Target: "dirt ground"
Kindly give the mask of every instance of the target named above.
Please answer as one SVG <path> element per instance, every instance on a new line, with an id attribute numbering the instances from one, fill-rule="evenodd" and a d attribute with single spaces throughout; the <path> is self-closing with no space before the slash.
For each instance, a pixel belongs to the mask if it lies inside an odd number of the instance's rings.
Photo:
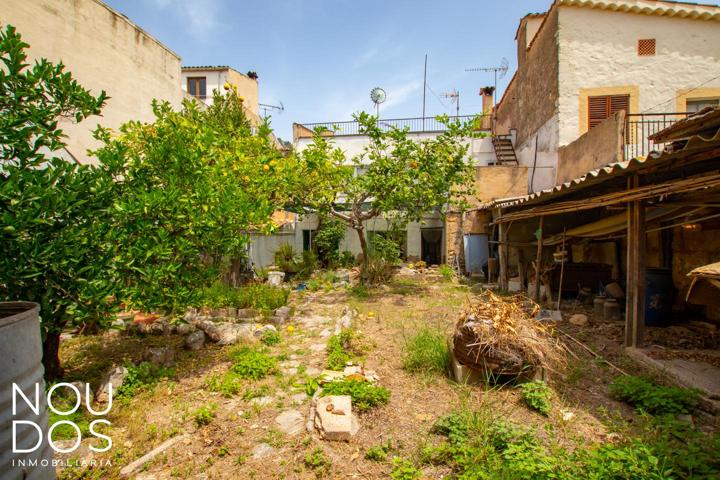
<path id="1" fill-rule="evenodd" d="M 289 301 L 294 310 L 288 324 L 294 327 L 293 333 L 284 326 L 280 329 L 282 342 L 270 348 L 285 370 L 263 380 L 246 382 L 245 391 L 261 391 L 268 404 L 254 404 L 241 393 L 229 399 L 207 389 L 208 377 L 228 371 L 232 363 L 227 355 L 232 348 L 209 344 L 198 352 L 183 351 L 181 337 L 165 336 L 130 337 L 113 335 L 75 337 L 65 341 L 61 351 L 69 379 L 97 382 L 110 367 L 129 360 L 137 361 L 145 345 L 170 345 L 178 348 L 179 359 L 174 376 L 131 398 L 115 404 L 108 418 L 112 424 L 108 432 L 115 446 L 106 454 L 81 453 L 79 457 L 110 460 L 112 467 L 66 467 L 60 470 L 60 478 L 118 478 L 120 469 L 173 436 L 188 436 L 146 465 L 134 478 L 149 479 L 186 478 L 221 478 L 296 479 L 315 478 L 320 473 L 305 464 L 305 457 L 319 447 L 332 462 L 327 478 L 388 478 L 392 463 L 365 460 L 367 449 L 390 439 L 397 448 L 392 455 L 413 459 L 424 444 L 437 440 L 429 432 L 434 421 L 444 414 L 464 406 L 489 409 L 495 415 L 525 425 L 572 447 L 608 440 L 617 430 L 618 421 L 631 422 L 635 414 L 630 407 L 609 398 L 607 386 L 618 374 L 614 369 L 559 333 L 558 337 L 569 348 L 567 371 L 551 373 L 549 383 L 554 391 L 552 413 L 546 418 L 527 409 L 516 389 L 459 385 L 444 377 L 410 374 L 402 369 L 405 339 L 422 325 L 434 325 L 451 332 L 460 311 L 477 289 L 420 275 L 412 278 L 396 277 L 391 284 L 371 290 L 369 298 L 357 298 L 344 290 L 325 292 L 293 292 Z M 283 411 L 293 409 L 308 414 L 311 399 L 290 398 L 305 391 L 305 372 L 325 369 L 327 332 L 348 306 L 359 311 L 355 326 L 368 350 L 364 360 L 365 368 L 377 371 L 380 384 L 391 391 L 389 404 L 359 415 L 360 431 L 350 443 L 328 442 L 306 432 L 289 438 L 276 429 L 275 418 Z M 558 323 L 556 328 L 575 337 L 617 367 L 634 374 L 646 372 L 622 352 L 622 324 L 596 322 L 586 327 L 571 326 L 566 320 Z M 216 405 L 216 418 L 206 426 L 197 427 L 192 414 L 199 407 Z M 423 471 L 425 478 L 441 478 L 449 473 L 444 467 L 427 466 Z M 270 445 L 271 454 L 254 459 L 252 451 L 260 444 Z M 697 419 L 707 431 L 718 428 L 711 416 Z M 587 309 L 570 303 L 563 311 L 564 317 Z"/>

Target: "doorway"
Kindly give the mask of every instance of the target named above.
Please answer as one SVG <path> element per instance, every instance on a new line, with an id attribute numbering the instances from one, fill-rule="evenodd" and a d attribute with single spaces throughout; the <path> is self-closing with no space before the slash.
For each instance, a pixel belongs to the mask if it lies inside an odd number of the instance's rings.
<path id="1" fill-rule="evenodd" d="M 436 228 L 421 228 L 421 260 L 423 261 L 428 265 L 438 265 L 442 263 L 443 251 L 442 245 L 443 235 L 443 227 L 438 227 Z"/>

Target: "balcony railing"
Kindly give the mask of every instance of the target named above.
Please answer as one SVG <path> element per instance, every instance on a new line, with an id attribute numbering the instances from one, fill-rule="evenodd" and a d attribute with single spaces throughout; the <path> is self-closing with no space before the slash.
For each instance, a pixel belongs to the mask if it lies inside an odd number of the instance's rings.
<path id="1" fill-rule="evenodd" d="M 626 117 L 626 126 L 624 134 L 625 156 L 626 160 L 641 156 L 645 157 L 650 153 L 654 151 L 660 152 L 664 149 L 664 144 L 656 144 L 647 137 L 652 135 L 668 127 L 676 122 L 692 114 L 688 112 L 675 112 L 673 113 L 663 113 L 629 114 Z"/>
<path id="2" fill-rule="evenodd" d="M 434 117 L 416 118 L 388 119 L 379 119 L 378 124 L 383 130 L 387 131 L 394 127 L 400 129 L 408 128 L 411 133 L 429 133 L 442 132 L 448 129 L 446 125 L 439 121 Z M 363 135 L 360 131 L 360 124 L 356 121 L 344 121 L 342 122 L 306 123 L 300 125 L 311 131 L 319 127 L 323 127 L 331 132 L 336 136 L 344 136 Z M 466 122 L 471 120 L 476 116 L 470 115 L 462 116 L 449 116 L 451 122 L 458 120 L 461 122 Z"/>

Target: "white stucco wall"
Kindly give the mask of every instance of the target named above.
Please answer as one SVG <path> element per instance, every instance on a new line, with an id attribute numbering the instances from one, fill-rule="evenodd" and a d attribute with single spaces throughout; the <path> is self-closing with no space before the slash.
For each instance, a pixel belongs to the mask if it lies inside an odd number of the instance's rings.
<path id="1" fill-rule="evenodd" d="M 639 85 L 639 111 L 677 112 L 675 99 L 679 91 L 701 86 L 705 88 L 720 87 L 720 78 L 707 82 L 720 73 L 720 22 L 711 20 L 695 20 L 675 17 L 616 12 L 596 9 L 562 6 L 559 13 L 559 59 L 560 63 L 559 86 L 559 145 L 565 145 L 575 140 L 581 134 L 579 96 L 580 88 L 609 87 Z M 656 56 L 637 56 L 637 40 L 656 38 Z"/>
<path id="2" fill-rule="evenodd" d="M 53 62 L 61 61 L 83 87 L 89 88 L 95 95 L 104 89 L 110 97 L 100 116 L 93 116 L 78 124 L 62 119 L 61 126 L 67 136 L 67 150 L 81 162 L 92 162 L 86 151 L 101 146 L 92 137 L 91 131 L 99 124 L 115 129 L 128 120 L 154 121 L 151 102 L 155 98 L 169 101 L 178 107 L 183 95 L 180 89 L 180 57 L 123 16 L 98 1 L 90 0 L 3 0 L 0 4 L 0 25 L 10 24 L 15 26 L 25 42 L 30 44 L 30 62 L 43 57 Z"/>
<path id="3" fill-rule="evenodd" d="M 555 186 L 556 170 L 558 162 L 558 138 L 559 118 L 557 114 L 552 117 L 526 141 L 521 145 L 515 145 L 519 165 L 528 167 L 528 192 L 535 192 Z"/>

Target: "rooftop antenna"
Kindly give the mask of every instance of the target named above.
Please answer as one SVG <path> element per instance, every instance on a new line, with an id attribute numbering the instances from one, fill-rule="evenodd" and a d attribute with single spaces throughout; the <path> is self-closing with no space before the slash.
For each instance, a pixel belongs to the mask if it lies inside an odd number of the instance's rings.
<path id="1" fill-rule="evenodd" d="M 370 97 L 376 108 L 376 115 L 378 121 L 379 119 L 379 105 L 387 100 L 387 95 L 385 90 L 379 87 L 374 87 L 370 93 Z"/>
<path id="2" fill-rule="evenodd" d="M 268 104 L 259 103 L 258 105 L 262 108 L 263 112 L 263 114 L 262 118 L 264 119 L 268 117 L 268 112 L 277 111 L 281 113 L 284 111 L 284 106 L 282 102 L 278 102 L 281 104 L 279 106 Z"/>
<path id="3" fill-rule="evenodd" d="M 459 117 L 459 105 L 460 93 L 455 89 L 454 88 L 452 92 L 445 92 L 440 95 L 444 98 L 449 98 L 451 102 L 456 104 L 456 116 Z"/>
<path id="4" fill-rule="evenodd" d="M 500 79 L 504 78 L 507 73 L 509 65 L 507 58 L 503 57 L 499 66 L 491 67 L 486 67 L 466 68 L 465 71 L 468 72 L 494 72 L 494 85 L 495 89 L 493 95 L 494 105 L 496 105 L 497 86 L 498 74 Z"/>

